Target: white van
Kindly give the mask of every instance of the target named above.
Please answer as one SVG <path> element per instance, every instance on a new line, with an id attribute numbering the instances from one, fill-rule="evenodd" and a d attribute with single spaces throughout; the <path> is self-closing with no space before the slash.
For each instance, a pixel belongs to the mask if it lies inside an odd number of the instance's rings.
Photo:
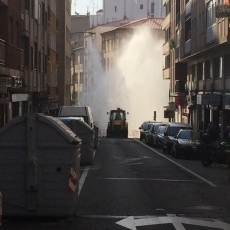
<path id="1" fill-rule="evenodd" d="M 59 110 L 58 117 L 82 117 L 87 124 L 93 129 L 94 129 L 94 124 L 91 109 L 89 106 L 61 106 Z"/>

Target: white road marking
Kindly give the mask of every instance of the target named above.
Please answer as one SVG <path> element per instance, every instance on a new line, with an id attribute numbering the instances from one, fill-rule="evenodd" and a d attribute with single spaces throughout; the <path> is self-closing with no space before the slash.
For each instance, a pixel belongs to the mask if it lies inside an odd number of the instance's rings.
<path id="1" fill-rule="evenodd" d="M 129 217 L 131 216 L 120 216 L 104 215 L 83 215 L 80 217 L 88 218 L 103 219 L 124 219 Z M 134 216 L 134 218 L 138 219 L 147 218 L 155 218 L 158 216 Z"/>
<path id="2" fill-rule="evenodd" d="M 203 183 L 203 182 L 199 180 L 200 181 L 196 180 L 184 180 L 168 179 L 162 179 L 146 178 L 91 178 L 89 179 L 100 180 L 129 180 L 144 181 L 160 181 L 175 182 L 190 182 Z"/>
<path id="3" fill-rule="evenodd" d="M 193 175 L 201 180 L 205 182 L 213 187 L 219 187 L 210 181 L 201 176 L 185 167 L 178 163 L 172 160 L 166 156 L 155 150 L 150 147 L 139 141 L 134 139 L 136 141 L 148 148 L 152 151 L 166 159 L 179 167 Z"/>
<path id="4" fill-rule="evenodd" d="M 83 186 L 88 173 L 90 168 L 90 166 L 89 166 L 85 168 L 80 178 L 79 182 L 79 186 L 78 197 L 80 194 L 81 190 Z M 94 159 L 96 152 L 96 150 L 94 150 L 93 156 L 93 160 Z"/>
<path id="5" fill-rule="evenodd" d="M 84 183 L 90 168 L 90 166 L 88 167 L 86 167 L 83 172 L 80 178 L 79 183 L 79 187 L 78 196 L 79 196 Z"/>
<path id="6" fill-rule="evenodd" d="M 117 224 L 131 230 L 137 230 L 136 227 L 145 226 L 156 225 L 169 224 L 173 224 L 176 229 L 177 230 L 185 230 L 185 227 L 182 225 L 185 224 L 197 226 L 201 226 L 205 227 L 216 228 L 225 230 L 229 230 L 230 229 L 230 225 L 221 221 L 215 220 L 208 220 L 210 221 L 204 220 L 196 219 L 181 217 L 177 217 L 173 215 L 174 216 L 168 216 L 152 218 L 135 219 L 133 216 L 123 219 L 115 223 Z"/>

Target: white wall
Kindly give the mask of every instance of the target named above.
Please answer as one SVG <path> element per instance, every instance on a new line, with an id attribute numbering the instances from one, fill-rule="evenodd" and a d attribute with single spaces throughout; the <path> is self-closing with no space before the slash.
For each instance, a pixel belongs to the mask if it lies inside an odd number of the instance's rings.
<path id="1" fill-rule="evenodd" d="M 130 21 L 136 20 L 148 17 L 148 15 L 151 15 L 151 3 L 154 3 L 154 17 L 157 18 L 164 18 L 165 16 L 165 9 L 162 5 L 162 0 L 121 0 L 117 1 L 111 0 L 104 0 L 103 6 L 104 16 L 104 23 L 120 20 L 124 18 L 124 15 L 126 15 Z M 141 4 L 143 5 L 143 9 L 139 9 Z M 116 8 L 116 13 L 115 10 L 115 6 Z M 125 5 L 126 2 L 126 7 Z"/>

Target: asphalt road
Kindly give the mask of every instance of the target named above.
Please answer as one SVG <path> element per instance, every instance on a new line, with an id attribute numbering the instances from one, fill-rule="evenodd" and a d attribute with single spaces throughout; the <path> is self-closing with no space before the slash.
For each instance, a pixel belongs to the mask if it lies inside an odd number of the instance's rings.
<path id="1" fill-rule="evenodd" d="M 230 183 L 227 179 L 227 167 L 214 164 L 208 168 L 203 167 L 199 161 L 182 159 L 176 160 L 170 156 L 163 154 L 161 150 L 152 148 L 137 140 L 131 139 L 112 139 L 102 138 L 95 155 L 93 166 L 81 166 L 81 172 L 79 198 L 77 209 L 73 222 L 67 222 L 66 220 L 40 219 L 34 220 L 22 219 L 3 221 L 3 225 L 0 229 L 21 230 L 39 229 L 40 230 L 56 229 L 103 230 L 123 230 L 127 229 L 138 230 L 194 230 L 223 229 L 230 230 Z"/>

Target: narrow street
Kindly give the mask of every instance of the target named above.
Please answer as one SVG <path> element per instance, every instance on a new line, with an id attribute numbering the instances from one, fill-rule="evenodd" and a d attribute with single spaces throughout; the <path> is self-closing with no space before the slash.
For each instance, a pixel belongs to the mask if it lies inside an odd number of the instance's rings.
<path id="1" fill-rule="evenodd" d="M 15 229 L 25 230 L 36 229 L 55 229 L 106 230 L 110 229 L 117 230 L 134 229 L 141 230 L 172 230 L 170 229 L 185 230 L 218 229 L 230 229 L 230 184 L 227 180 L 227 170 L 225 166 L 217 165 L 214 164 L 208 168 L 204 168 L 199 161 L 180 159 L 176 160 L 167 155 L 163 154 L 162 150 L 154 149 L 135 139 L 113 139 L 101 138 L 99 147 L 96 152 L 93 166 L 82 166 L 81 171 L 79 198 L 76 214 L 73 222 L 68 223 L 64 220 L 60 221 L 28 220 L 13 220 L 3 221 L 2 229 L 14 230 Z"/>

